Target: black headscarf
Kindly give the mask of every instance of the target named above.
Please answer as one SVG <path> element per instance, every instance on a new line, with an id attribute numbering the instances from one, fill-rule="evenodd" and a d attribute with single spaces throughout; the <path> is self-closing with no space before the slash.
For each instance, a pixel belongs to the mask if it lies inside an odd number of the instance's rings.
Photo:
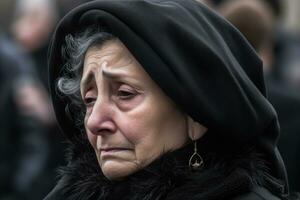
<path id="1" fill-rule="evenodd" d="M 245 146 L 255 146 L 265 157 L 269 165 L 271 175 L 277 179 L 280 186 L 279 190 L 283 193 L 288 193 L 285 175 L 285 170 L 280 155 L 277 150 L 276 144 L 279 133 L 279 127 L 276 113 L 266 98 L 266 93 L 263 76 L 262 63 L 255 52 L 244 38 L 232 25 L 205 6 L 195 1 L 189 0 L 185 1 L 179 0 L 147 0 L 143 1 L 94 1 L 83 5 L 73 10 L 61 20 L 54 34 L 49 53 L 50 83 L 52 98 L 57 118 L 64 132 L 71 141 L 79 132 L 64 110 L 69 100 L 60 98 L 56 93 L 56 81 L 62 72 L 62 67 L 65 62 L 61 54 L 61 49 L 67 34 L 79 32 L 89 26 L 97 24 L 104 25 L 110 29 L 112 33 L 120 39 L 144 68 L 151 77 L 173 101 L 195 120 L 207 127 L 209 131 L 203 139 L 212 148 L 218 148 L 222 151 L 235 152 Z"/>

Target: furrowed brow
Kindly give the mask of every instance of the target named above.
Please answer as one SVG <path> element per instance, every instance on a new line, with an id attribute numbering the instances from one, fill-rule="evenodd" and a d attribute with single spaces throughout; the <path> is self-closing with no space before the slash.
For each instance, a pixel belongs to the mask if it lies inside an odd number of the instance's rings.
<path id="1" fill-rule="evenodd" d="M 120 78 L 125 76 L 126 74 L 122 72 L 111 72 L 104 70 L 102 70 L 102 75 L 107 78 L 110 79 L 120 79 Z"/>

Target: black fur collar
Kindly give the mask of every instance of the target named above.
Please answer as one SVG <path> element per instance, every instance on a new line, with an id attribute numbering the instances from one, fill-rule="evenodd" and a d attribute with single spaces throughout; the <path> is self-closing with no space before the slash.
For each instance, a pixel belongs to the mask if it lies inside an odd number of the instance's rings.
<path id="1" fill-rule="evenodd" d="M 92 149 L 87 142 L 79 142 L 75 145 L 70 143 L 69 164 L 59 170 L 61 178 L 56 188 L 55 195 L 56 199 L 74 200 L 99 199 L 107 199 L 154 200 L 165 199 L 169 200 L 190 199 L 204 200 L 215 199 L 226 199 L 249 191 L 256 185 L 263 184 L 263 178 L 266 174 L 263 162 L 259 158 L 257 154 L 248 152 L 246 156 L 242 156 L 233 158 L 227 157 L 222 160 L 210 155 L 205 155 L 205 166 L 200 172 L 192 172 L 188 167 L 188 160 L 193 151 L 192 145 L 190 144 L 179 150 L 169 153 L 167 153 L 147 167 L 124 180 L 120 181 L 110 181 L 104 177 L 98 165 Z"/>

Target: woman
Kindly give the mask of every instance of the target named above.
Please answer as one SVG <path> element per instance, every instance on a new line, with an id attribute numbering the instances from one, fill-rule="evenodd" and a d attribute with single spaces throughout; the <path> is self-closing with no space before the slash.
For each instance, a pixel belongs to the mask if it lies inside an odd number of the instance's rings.
<path id="1" fill-rule="evenodd" d="M 68 156 L 68 165 L 61 170 L 61 179 L 46 199 L 215 199 L 287 199 L 289 195 L 284 166 L 276 146 L 279 129 L 276 113 L 267 100 L 262 72 L 262 64 L 254 51 L 236 29 L 223 19 L 198 2 L 175 0 L 171 1 L 94 1 L 74 9 L 60 22 L 54 34 L 49 54 L 50 84 L 56 115 L 64 133 L 70 141 L 70 150 Z"/>

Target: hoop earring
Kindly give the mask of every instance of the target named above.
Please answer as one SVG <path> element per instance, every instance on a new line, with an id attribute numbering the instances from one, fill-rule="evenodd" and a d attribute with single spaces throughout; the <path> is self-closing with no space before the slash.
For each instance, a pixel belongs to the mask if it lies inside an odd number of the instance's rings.
<path id="1" fill-rule="evenodd" d="M 190 158 L 189 161 L 189 166 L 191 170 L 196 171 L 200 170 L 203 167 L 204 163 L 203 158 L 198 154 L 197 149 L 197 142 L 198 141 L 194 140 L 194 152 Z"/>

